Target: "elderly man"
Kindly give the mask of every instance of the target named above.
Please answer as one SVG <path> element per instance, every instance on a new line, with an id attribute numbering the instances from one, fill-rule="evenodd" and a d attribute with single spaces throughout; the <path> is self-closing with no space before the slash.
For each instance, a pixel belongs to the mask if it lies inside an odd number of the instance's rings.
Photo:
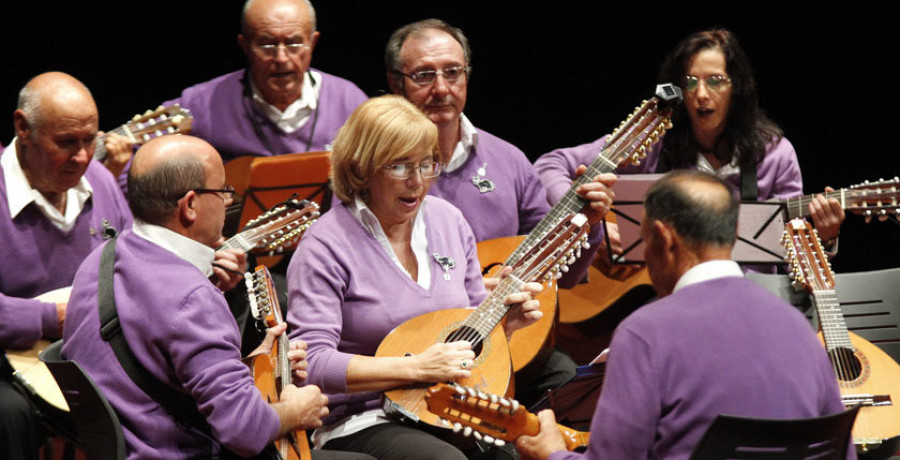
<path id="1" fill-rule="evenodd" d="M 566 453 L 551 410 L 540 413 L 541 431 L 537 437 L 522 437 L 515 443 L 522 453 L 535 458 L 687 458 L 718 413 L 767 418 L 794 418 L 815 417 L 844 410 L 835 377 L 827 356 L 805 317 L 791 305 L 744 278 L 740 269 L 729 257 L 736 238 L 738 204 L 728 184 L 714 176 L 695 171 L 683 170 L 671 173 L 653 185 L 647 195 L 641 231 L 646 245 L 645 254 L 652 281 L 660 299 L 639 309 L 620 324 L 611 344 L 604 388 L 592 420 L 590 445 L 584 454 Z"/>
<path id="2" fill-rule="evenodd" d="M 337 131 L 356 107 L 367 98 L 364 93 L 351 82 L 309 67 L 313 52 L 320 35 L 316 28 L 315 12 L 309 0 L 248 0 L 244 6 L 238 42 L 249 63 L 249 67 L 185 89 L 179 98 L 163 104 L 180 103 L 194 114 L 192 134 L 207 140 L 219 151 L 225 161 L 244 155 L 267 156 L 328 149 Z"/>
<path id="3" fill-rule="evenodd" d="M 34 299 L 40 294 L 71 285 L 76 269 L 85 256 L 111 236 L 131 226 L 132 219 L 124 198 L 111 174 L 99 163 L 92 160 L 98 129 L 98 111 L 90 92 L 81 82 L 66 74 L 52 71 L 35 77 L 21 90 L 13 117 L 16 138 L 0 155 L 0 250 L 0 344 L 0 350 L 28 348 L 42 337 L 59 338 L 65 314 L 65 305 Z M 9 387 L 6 359 L 0 356 L 4 370 L 0 382 L 0 458 L 31 458 L 36 456 L 36 438 L 30 410 L 24 400 Z"/>
<path id="4" fill-rule="evenodd" d="M 115 246 L 108 258 L 100 248 L 87 257 L 75 276 L 62 355 L 77 362 L 92 376 L 120 415 L 129 457 L 186 458 L 223 455 L 227 451 L 245 456 L 258 454 L 277 437 L 293 430 L 317 426 L 327 413 L 327 400 L 315 386 L 287 387 L 281 394 L 281 402 L 269 403 L 261 397 L 246 366 L 241 361 L 238 329 L 220 290 L 208 280 L 216 246 L 221 242 L 225 211 L 233 193 L 225 184 L 224 166 L 216 150 L 202 139 L 186 136 L 165 136 L 152 140 L 139 150 L 129 174 L 128 202 L 136 218 L 133 231 L 127 231 L 104 247 Z M 117 362 L 111 343 L 101 337 L 97 285 L 102 281 L 110 283 L 122 333 L 138 364 L 179 398 L 186 397 L 194 400 L 177 408 L 178 402 L 152 399 L 144 386 L 138 386 Z M 302 352 L 292 353 L 295 362 L 304 361 Z"/>

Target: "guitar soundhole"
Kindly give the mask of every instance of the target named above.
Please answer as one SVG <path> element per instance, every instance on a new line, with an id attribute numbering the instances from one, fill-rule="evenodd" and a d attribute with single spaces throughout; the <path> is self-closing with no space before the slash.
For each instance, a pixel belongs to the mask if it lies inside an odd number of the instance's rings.
<path id="1" fill-rule="evenodd" d="M 835 371 L 838 379 L 842 381 L 852 381 L 856 379 L 860 376 L 862 370 L 862 366 L 859 360 L 855 354 L 854 350 L 846 348 L 837 348 L 832 350 L 828 353 Z"/>
<path id="2" fill-rule="evenodd" d="M 468 326 L 464 326 L 449 334 L 444 342 L 452 342 L 464 340 L 469 341 L 472 345 L 476 358 L 480 356 L 483 346 L 484 338 L 474 329 Z"/>

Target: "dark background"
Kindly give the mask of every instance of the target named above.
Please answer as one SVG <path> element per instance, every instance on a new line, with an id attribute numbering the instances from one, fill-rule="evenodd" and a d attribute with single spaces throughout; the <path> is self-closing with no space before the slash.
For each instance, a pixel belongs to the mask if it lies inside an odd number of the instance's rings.
<path id="1" fill-rule="evenodd" d="M 888 70 L 897 58 L 896 22 L 886 7 L 871 7 L 858 3 L 840 10 L 795 7 L 787 3 L 734 2 L 612 5 L 608 2 L 559 1 L 528 6 L 521 1 L 394 2 L 320 0 L 316 4 L 321 37 L 313 57 L 313 66 L 356 82 L 369 96 L 387 91 L 382 60 L 384 44 L 394 28 L 427 17 L 440 17 L 463 29 L 472 43 L 474 72 L 470 81 L 466 114 L 476 125 L 516 144 L 533 160 L 551 149 L 588 142 L 610 131 L 653 91 L 659 66 L 665 54 L 684 36 L 701 29 L 723 25 L 736 33 L 756 69 L 762 107 L 782 127 L 798 152 L 806 193 L 900 175 L 900 165 L 893 150 L 896 123 L 895 72 Z M 3 8 L 2 54 L 5 64 L 0 71 L 0 113 L 7 112 L 7 122 L 0 122 L 0 142 L 7 145 L 13 137 L 11 116 L 19 89 L 30 77 L 50 69 L 71 73 L 91 88 L 100 109 L 102 129 L 112 129 L 136 114 L 178 95 L 182 88 L 243 67 L 244 61 L 236 42 L 242 2 L 205 0 L 161 3 L 114 1 L 74 2 L 20 2 Z M 834 270 L 841 272 L 899 267 L 900 226 L 893 222 L 864 224 L 861 217 L 849 216 L 844 226 Z"/>

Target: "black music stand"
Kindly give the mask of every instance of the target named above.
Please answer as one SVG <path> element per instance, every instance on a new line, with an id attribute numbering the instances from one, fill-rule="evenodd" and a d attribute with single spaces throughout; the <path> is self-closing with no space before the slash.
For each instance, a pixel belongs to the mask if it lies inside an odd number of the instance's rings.
<path id="1" fill-rule="evenodd" d="M 784 226 L 784 204 L 778 200 L 771 202 L 741 202 L 738 227 L 738 237 L 732 253 L 732 259 L 741 264 L 783 264 L 784 250 L 781 242 Z M 614 188 L 616 196 L 612 211 L 616 216 L 623 252 L 619 255 L 612 254 L 609 243 L 607 249 L 611 262 L 619 264 L 644 264 L 644 245 L 640 232 L 640 225 L 643 213 L 645 195 L 650 186 L 663 176 L 662 174 L 646 174 L 644 175 L 626 175 L 620 176 Z M 603 224 L 606 231 L 606 219 Z"/>

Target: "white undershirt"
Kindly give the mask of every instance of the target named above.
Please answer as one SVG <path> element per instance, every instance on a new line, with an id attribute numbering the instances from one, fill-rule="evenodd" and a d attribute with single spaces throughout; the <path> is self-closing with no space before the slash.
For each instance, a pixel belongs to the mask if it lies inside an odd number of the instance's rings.
<path id="1" fill-rule="evenodd" d="M 213 274 L 212 265 L 214 258 L 214 249 L 206 245 L 179 234 L 167 228 L 157 225 L 148 223 L 136 218 L 133 225 L 133 231 L 136 235 L 169 251 L 194 266 L 208 277 Z"/>
<path id="2" fill-rule="evenodd" d="M 451 172 L 462 166 L 466 161 L 470 155 L 473 149 L 477 147 L 478 141 L 478 134 L 476 129 L 463 113 L 460 116 L 460 140 L 456 145 L 450 160 L 442 169 L 446 172 Z"/>
<path id="3" fill-rule="evenodd" d="M 76 185 L 66 191 L 66 207 L 63 215 L 42 193 L 32 187 L 28 181 L 19 161 L 16 148 L 17 138 L 14 138 L 12 142 L 0 157 L 0 165 L 4 172 L 8 206 L 10 210 L 11 219 L 15 218 L 23 209 L 33 202 L 44 216 L 55 226 L 65 232 L 71 230 L 82 211 L 87 200 L 91 197 L 94 190 L 83 175 Z"/>
<path id="4" fill-rule="evenodd" d="M 673 289 L 673 293 L 687 286 L 716 279 L 728 277 L 744 277 L 744 274 L 739 265 L 732 260 L 713 260 L 696 265 L 683 274 Z"/>
<path id="5" fill-rule="evenodd" d="M 292 133 L 306 124 L 310 116 L 317 107 L 321 80 L 321 73 L 310 71 L 304 75 L 301 91 L 301 96 L 282 111 L 265 100 L 254 83 L 250 83 L 254 102 L 262 109 L 266 116 L 282 130 L 287 133 Z"/>

